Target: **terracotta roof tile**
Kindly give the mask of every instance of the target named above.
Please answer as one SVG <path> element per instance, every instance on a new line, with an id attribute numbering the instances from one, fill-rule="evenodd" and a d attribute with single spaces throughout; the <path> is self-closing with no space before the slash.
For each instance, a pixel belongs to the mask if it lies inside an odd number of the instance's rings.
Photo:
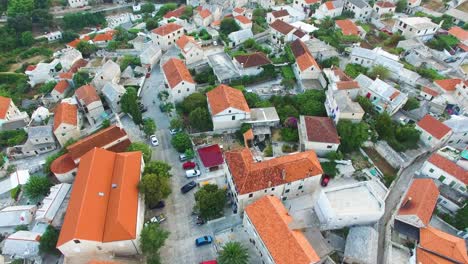
<path id="1" fill-rule="evenodd" d="M 428 225 L 431 218 L 436 205 L 439 194 L 438 188 L 432 179 L 425 178 L 427 179 L 414 179 L 401 205 L 399 210 L 398 215 L 416 215 L 424 224 L 426 226 Z"/>
<path id="2" fill-rule="evenodd" d="M 88 105 L 94 102 L 100 101 L 100 98 L 96 90 L 92 85 L 88 84 L 82 86 L 75 91 L 75 96 L 79 99 L 77 100 L 83 101 L 85 105 Z"/>
<path id="3" fill-rule="evenodd" d="M 69 172 L 77 167 L 77 166 L 69 153 L 66 153 L 61 156 L 60 156 L 51 163 L 50 168 L 51 172 L 55 174 L 61 174 Z"/>
<path id="4" fill-rule="evenodd" d="M 273 17 L 278 18 L 286 16 L 289 16 L 289 12 L 285 9 L 280 10 L 274 11 L 271 12 L 273 16 Z"/>
<path id="5" fill-rule="evenodd" d="M 465 241 L 461 238 L 454 236 L 439 230 L 433 227 L 426 228 L 420 229 L 420 237 L 419 248 L 429 254 L 426 254 L 421 258 L 421 255 L 417 254 L 417 263 L 424 263 L 422 264 L 431 263 L 450 263 L 454 262 L 463 263 L 468 263 L 468 258 Z M 447 258 L 453 260 L 452 262 L 447 262 L 439 261 L 441 257 Z"/>
<path id="6" fill-rule="evenodd" d="M 34 65 L 28 65 L 26 69 L 26 71 L 32 71 L 38 66 Z"/>
<path id="7" fill-rule="evenodd" d="M 12 100 L 11 99 L 6 97 L 0 96 L 0 119 L 5 119 Z"/>
<path id="8" fill-rule="evenodd" d="M 238 15 L 234 17 L 236 20 L 243 24 L 248 24 L 252 23 L 252 21 L 246 17 L 242 15 Z"/>
<path id="9" fill-rule="evenodd" d="M 348 19 L 344 19 L 346 20 L 337 20 L 335 21 L 336 25 L 340 28 L 344 36 L 345 35 L 350 35 L 359 36 L 359 30 L 357 26 L 356 26 L 354 22 Z"/>
<path id="10" fill-rule="evenodd" d="M 211 13 L 208 9 L 204 9 L 202 10 L 198 13 L 202 19 L 204 19 L 210 16 L 211 14 Z"/>
<path id="11" fill-rule="evenodd" d="M 239 14 L 243 14 L 245 11 L 245 9 L 240 7 L 235 7 L 233 11 Z"/>
<path id="12" fill-rule="evenodd" d="M 454 264 L 453 262 L 446 259 L 437 255 L 431 253 L 431 252 L 424 250 L 417 246 L 416 250 L 416 254 L 417 264 Z"/>
<path id="13" fill-rule="evenodd" d="M 298 64 L 300 71 L 304 71 L 308 69 L 313 66 L 319 70 L 320 70 L 318 63 L 317 63 L 307 47 L 306 46 L 300 39 L 297 39 L 291 43 L 291 49 L 296 59 L 296 63 Z"/>
<path id="14" fill-rule="evenodd" d="M 256 53 L 245 55 L 239 55 L 235 57 L 236 61 L 244 67 L 242 68 L 256 67 L 270 64 L 272 63 L 270 59 L 263 53 L 261 52 L 256 52 Z"/>
<path id="15" fill-rule="evenodd" d="M 336 8 L 335 7 L 332 1 L 327 1 L 329 2 L 325 2 L 325 5 L 328 10 L 332 10 Z"/>
<path id="16" fill-rule="evenodd" d="M 308 34 L 300 29 L 296 29 L 293 34 L 294 35 L 298 37 L 299 38 L 301 38 L 305 36 L 306 35 Z"/>
<path id="17" fill-rule="evenodd" d="M 436 153 L 435 153 L 431 155 L 431 157 L 427 161 L 431 163 L 442 170 L 452 175 L 465 184 L 468 185 L 468 171 L 459 166 L 455 163 L 448 159 Z"/>
<path id="18" fill-rule="evenodd" d="M 205 168 L 208 168 L 220 165 L 224 162 L 224 157 L 223 159 L 222 151 L 218 144 L 214 144 L 214 145 L 204 147 L 197 149 L 198 155 L 203 164 Z"/>
<path id="19" fill-rule="evenodd" d="M 201 48 L 199 44 L 195 41 L 194 37 L 185 35 L 182 35 L 176 42 L 176 44 L 181 51 L 185 53 L 189 50 L 186 50 L 186 46 L 188 43 L 192 43 L 195 46 Z"/>
<path id="20" fill-rule="evenodd" d="M 184 81 L 195 84 L 194 80 L 193 80 L 191 75 L 183 61 L 179 59 L 175 58 L 171 58 L 164 64 L 162 68 L 171 89 L 176 87 L 177 85 L 183 81 Z"/>
<path id="21" fill-rule="evenodd" d="M 163 16 L 167 19 L 175 17 L 176 18 L 180 18 L 183 14 L 187 6 L 183 5 L 178 8 L 174 10 L 168 12 Z"/>
<path id="22" fill-rule="evenodd" d="M 68 81 L 64 80 L 59 81 L 56 85 L 55 84 L 54 90 L 59 93 L 62 94 L 64 93 L 69 86 L 69 85 Z"/>
<path id="23" fill-rule="evenodd" d="M 272 24 L 271 22 L 270 27 L 283 34 L 286 35 L 296 29 L 291 25 L 283 21 L 278 19 L 279 20 L 275 20 Z"/>
<path id="24" fill-rule="evenodd" d="M 151 31 L 153 32 L 153 33 L 158 35 L 163 36 L 167 35 L 183 28 L 183 27 L 177 24 L 173 23 L 168 23 L 168 24 L 161 26 Z"/>
<path id="25" fill-rule="evenodd" d="M 214 89 L 210 91 L 206 94 L 209 106 L 210 106 L 211 114 L 215 115 L 225 110 L 230 107 L 246 112 L 250 112 L 250 109 L 248 105 L 242 92 L 238 90 L 223 84 L 221 84 Z"/>
<path id="26" fill-rule="evenodd" d="M 98 148 L 94 148 L 82 157 L 74 184 L 66 214 L 57 245 L 58 247 L 72 240 L 77 239 L 105 242 L 137 239 L 137 226 L 139 199 L 138 185 L 141 171 L 141 152 L 115 153 Z M 116 183 L 116 187 L 111 186 Z"/>
<path id="27" fill-rule="evenodd" d="M 397 6 L 393 3 L 388 1 L 379 1 L 375 3 L 377 4 L 376 5 L 382 8 L 393 8 Z"/>
<path id="28" fill-rule="evenodd" d="M 113 35 L 112 34 L 108 34 L 104 33 L 103 34 L 99 34 L 94 37 L 93 40 L 95 42 L 107 41 L 111 41 L 113 39 Z"/>
<path id="29" fill-rule="evenodd" d="M 354 89 L 358 89 L 360 88 L 359 83 L 355 81 L 347 75 L 339 68 L 335 68 L 334 67 L 333 72 L 339 79 L 338 83 L 337 81 L 336 83 L 337 87 L 339 90 Z"/>
<path id="30" fill-rule="evenodd" d="M 458 43 L 458 45 L 457 46 L 463 50 L 467 52 L 468 52 L 468 45 L 466 45 L 462 43 Z"/>
<path id="31" fill-rule="evenodd" d="M 468 30 L 465 30 L 457 26 L 456 26 L 454 27 L 453 27 L 449 30 L 448 31 L 449 34 L 455 37 L 461 41 L 468 41 Z"/>
<path id="32" fill-rule="evenodd" d="M 425 86 L 422 91 L 425 93 L 426 93 L 434 97 L 438 96 L 439 94 L 438 92 L 430 88 Z"/>
<path id="33" fill-rule="evenodd" d="M 88 61 L 84 59 L 80 59 L 74 63 L 70 69 L 69 72 L 76 73 L 80 68 L 85 67 L 88 63 Z"/>
<path id="34" fill-rule="evenodd" d="M 447 91 L 453 91 L 455 90 L 455 86 L 461 82 L 463 80 L 459 79 L 445 79 L 443 80 L 435 80 L 434 83 L 444 90 Z"/>
<path id="35" fill-rule="evenodd" d="M 59 74 L 59 78 L 65 80 L 72 80 L 73 76 L 73 73 L 69 71 L 70 72 L 64 72 Z"/>
<path id="36" fill-rule="evenodd" d="M 233 181 L 239 194 L 245 194 L 288 183 L 315 176 L 320 176 L 323 172 L 322 168 L 314 151 L 307 151 L 279 157 L 259 162 L 254 161 L 252 154 L 248 148 L 241 149 L 225 152 L 225 160 L 228 165 L 232 175 Z"/>
<path id="37" fill-rule="evenodd" d="M 400 94 L 400 92 L 398 91 L 394 91 L 394 93 L 389 97 L 391 101 L 392 100 L 399 96 Z"/>
<path id="38" fill-rule="evenodd" d="M 328 143 L 332 143 L 339 144 L 340 140 L 336 129 L 333 122 L 330 118 L 326 117 L 310 116 L 304 116 L 305 127 L 308 141 Z"/>
<path id="39" fill-rule="evenodd" d="M 67 46 L 69 46 L 75 48 L 76 48 L 79 42 L 84 41 L 86 42 L 90 40 L 90 37 L 87 35 L 83 37 L 82 39 L 78 38 L 68 43 Z"/>
<path id="40" fill-rule="evenodd" d="M 221 22 L 221 20 L 216 20 L 212 22 L 211 25 L 211 26 L 215 27 L 220 26 Z"/>
<path id="41" fill-rule="evenodd" d="M 320 3 L 320 0 L 305 0 L 305 3 L 311 5 L 316 3 Z"/>
<path id="42" fill-rule="evenodd" d="M 298 230 L 293 230 L 288 225 L 295 220 L 289 215 L 287 210 L 278 198 L 274 196 L 265 196 L 257 201 L 246 207 L 245 211 L 256 231 L 276 264 L 310 264 L 319 262 L 320 258 L 315 251 L 302 232 Z"/>
<path id="43" fill-rule="evenodd" d="M 63 102 L 59 104 L 55 110 L 54 121 L 54 131 L 63 123 L 75 126 L 78 126 L 78 117 L 77 119 L 78 111 L 77 106 L 73 104 L 69 104 Z"/>
<path id="44" fill-rule="evenodd" d="M 451 131 L 450 127 L 447 126 L 438 120 L 431 116 L 431 115 L 428 114 L 422 118 L 417 124 L 420 128 L 424 130 L 433 136 L 438 139 L 441 139 Z"/>
<path id="45" fill-rule="evenodd" d="M 126 131 L 118 126 L 112 125 L 112 126 L 97 132 L 67 147 L 67 149 L 73 159 L 76 160 L 80 158 L 87 152 L 96 147 L 102 148 L 105 147 L 107 148 L 112 143 L 122 142 L 124 137 L 128 137 Z"/>

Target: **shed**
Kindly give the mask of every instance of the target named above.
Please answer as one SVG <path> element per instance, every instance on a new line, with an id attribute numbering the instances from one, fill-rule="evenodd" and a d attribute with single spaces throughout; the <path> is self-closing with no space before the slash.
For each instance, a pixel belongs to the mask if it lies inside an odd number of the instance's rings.
<path id="1" fill-rule="evenodd" d="M 218 170 L 220 166 L 224 163 L 224 159 L 222 153 L 222 151 L 218 144 L 213 144 L 215 145 L 211 145 L 197 149 L 198 155 L 204 167 L 209 171 L 211 171 Z"/>

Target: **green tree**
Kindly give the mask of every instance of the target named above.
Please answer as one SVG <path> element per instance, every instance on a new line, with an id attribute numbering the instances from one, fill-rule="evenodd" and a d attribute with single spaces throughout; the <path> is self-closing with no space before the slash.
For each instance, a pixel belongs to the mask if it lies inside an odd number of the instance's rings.
<path id="1" fill-rule="evenodd" d="M 24 225 L 19 225 L 14 228 L 14 230 L 15 232 L 20 231 L 28 231 L 29 229 L 28 225 L 26 225 L 22 224 Z"/>
<path id="2" fill-rule="evenodd" d="M 56 81 L 50 81 L 42 85 L 39 89 L 40 92 L 46 94 L 51 92 L 54 88 L 57 83 Z"/>
<path id="3" fill-rule="evenodd" d="M 61 42 L 63 43 L 67 43 L 72 41 L 78 38 L 79 38 L 79 34 L 76 33 L 76 32 L 69 30 L 65 30 L 67 31 L 62 32 L 62 37 Z"/>
<path id="4" fill-rule="evenodd" d="M 340 64 L 339 57 L 332 57 L 327 59 L 326 59 L 320 62 L 321 67 L 324 68 L 329 68 L 333 66 L 338 67 L 339 67 L 339 62 Z"/>
<path id="5" fill-rule="evenodd" d="M 145 199 L 145 203 L 149 206 L 155 205 L 160 201 L 166 198 L 170 195 L 171 191 L 170 182 L 170 178 L 164 176 L 151 173 L 149 174 L 144 174 L 138 186 L 140 192 L 144 195 Z"/>
<path id="6" fill-rule="evenodd" d="M 155 11 L 155 7 L 153 3 L 146 3 L 141 6 L 141 12 L 144 13 L 151 13 Z"/>
<path id="7" fill-rule="evenodd" d="M 348 120 L 340 120 L 337 126 L 337 131 L 340 137 L 340 149 L 344 152 L 351 152 L 358 149 L 368 138 L 369 136 L 368 130 L 369 128 L 367 124 L 363 122 L 357 123 L 353 123 Z"/>
<path id="8" fill-rule="evenodd" d="M 399 0 L 398 2 L 397 0 L 396 7 L 395 11 L 401 13 L 399 12 L 403 12 L 406 9 L 407 5 L 407 0 Z"/>
<path id="9" fill-rule="evenodd" d="M 82 86 L 90 83 L 92 79 L 91 78 L 88 72 L 84 71 L 77 71 L 73 76 L 73 81 L 75 88 L 78 88 Z"/>
<path id="10" fill-rule="evenodd" d="M 134 142 L 130 144 L 130 145 L 127 149 L 128 152 L 137 151 L 141 151 L 143 155 L 143 158 L 146 164 L 148 162 L 151 160 L 152 152 L 151 148 L 146 144 L 142 142 Z"/>
<path id="11" fill-rule="evenodd" d="M 8 3 L 7 15 L 10 17 L 13 17 L 19 14 L 30 14 L 34 8 L 34 0 L 9 0 Z"/>
<path id="12" fill-rule="evenodd" d="M 21 37 L 21 43 L 22 45 L 27 47 L 32 45 L 33 44 L 35 40 L 33 36 L 31 31 L 24 31 L 26 32 L 22 32 Z"/>
<path id="13" fill-rule="evenodd" d="M 375 114 L 375 110 L 373 105 L 369 98 L 361 96 L 358 96 L 357 98 L 357 102 L 358 102 L 365 112 L 372 115 Z"/>
<path id="14" fill-rule="evenodd" d="M 281 122 L 283 122 L 289 117 L 299 117 L 299 112 L 294 106 L 290 105 L 285 105 L 277 109 Z"/>
<path id="15" fill-rule="evenodd" d="M 53 26 L 54 22 L 53 16 L 48 12 L 48 9 L 36 9 L 32 11 L 32 22 L 34 23 L 43 29 L 47 29 L 52 26 Z"/>
<path id="16" fill-rule="evenodd" d="M 376 118 L 376 130 L 379 135 L 380 138 L 385 140 L 393 137 L 394 133 L 394 129 L 393 124 L 391 118 L 388 114 L 389 113 L 383 112 L 385 113 L 379 114 Z"/>
<path id="17" fill-rule="evenodd" d="M 144 174 L 155 174 L 160 176 L 167 177 L 167 178 L 171 177 L 170 170 L 171 170 L 171 166 L 168 164 L 162 161 L 157 161 L 159 160 L 155 161 L 150 161 L 145 164 Z"/>
<path id="18" fill-rule="evenodd" d="M 135 88 L 131 87 L 129 87 L 124 94 L 121 99 L 121 107 L 123 112 L 126 113 L 130 114 L 135 124 L 137 124 L 137 125 L 142 123 L 142 114 L 138 106 L 138 97 Z"/>
<path id="19" fill-rule="evenodd" d="M 218 260 L 219 264 L 248 264 L 249 257 L 248 253 L 248 249 L 241 244 L 241 243 L 233 241 L 229 241 L 231 242 L 226 243 L 223 247 L 219 254 Z"/>
<path id="20" fill-rule="evenodd" d="M 406 149 L 414 149 L 418 147 L 418 144 L 420 137 L 421 132 L 417 130 L 414 126 L 410 125 L 406 125 L 404 126 L 398 126 L 396 130 L 395 131 L 395 138 L 399 143 L 403 145 L 404 149 L 402 149 L 402 151 Z"/>
<path id="21" fill-rule="evenodd" d="M 159 253 L 160 248 L 164 246 L 166 240 L 169 236 L 169 232 L 161 228 L 159 224 L 153 223 L 144 226 L 141 232 L 140 237 L 140 248 L 142 252 L 147 258 L 147 263 L 152 264 L 159 263 L 160 258 Z"/>
<path id="22" fill-rule="evenodd" d="M 207 108 L 207 100 L 206 96 L 200 93 L 193 93 L 188 96 L 182 101 L 181 106 L 183 113 L 188 114 L 193 110 L 199 107 L 202 107 Z"/>
<path id="23" fill-rule="evenodd" d="M 88 57 L 95 52 L 96 52 L 97 49 L 96 45 L 89 43 L 85 41 L 80 41 L 77 45 L 76 49 L 80 51 L 82 53 L 83 57 Z"/>
<path id="24" fill-rule="evenodd" d="M 286 127 L 281 129 L 280 133 L 282 141 L 291 142 L 298 142 L 299 140 L 298 130 L 294 128 L 290 128 Z"/>
<path id="25" fill-rule="evenodd" d="M 356 78 L 359 74 L 367 74 L 368 68 L 365 67 L 358 64 L 347 64 L 345 68 L 345 73 L 352 78 Z"/>
<path id="26" fill-rule="evenodd" d="M 37 176 L 38 175 L 34 175 L 29 178 L 27 182 L 23 187 L 24 192 L 27 198 L 31 200 L 36 200 L 48 194 L 52 185 L 53 185 L 47 177 Z"/>
<path id="27" fill-rule="evenodd" d="M 191 126 L 199 131 L 208 131 L 212 129 L 212 126 L 211 117 L 207 109 L 203 107 L 199 107 L 190 112 L 189 117 L 189 121 Z"/>
<path id="28" fill-rule="evenodd" d="M 146 21 L 146 28 L 149 32 L 150 31 L 158 27 L 159 25 L 158 20 L 155 18 L 151 18 L 149 17 Z"/>
<path id="29" fill-rule="evenodd" d="M 191 149 L 192 147 L 192 143 L 190 138 L 188 134 L 183 132 L 179 133 L 178 133 L 172 137 L 171 142 L 171 143 L 177 151 L 181 153 L 185 152 L 186 149 Z"/>
<path id="30" fill-rule="evenodd" d="M 240 28 L 233 18 L 224 18 L 221 22 L 220 26 L 220 30 L 224 35 L 228 35 L 233 32 L 240 30 Z"/>
<path id="31" fill-rule="evenodd" d="M 149 118 L 145 118 L 143 121 L 143 130 L 147 137 L 148 136 L 153 135 L 155 133 L 156 129 L 156 125 L 153 119 Z"/>
<path id="32" fill-rule="evenodd" d="M 53 226 L 49 225 L 46 230 L 42 235 L 40 239 L 39 249 L 41 253 L 46 253 L 59 255 L 59 251 L 56 248 L 59 236 L 59 231 L 54 228 Z"/>
<path id="33" fill-rule="evenodd" d="M 121 71 L 123 71 L 129 66 L 131 66 L 133 68 L 136 66 L 141 66 L 141 62 L 139 57 L 134 56 L 130 55 L 124 55 L 120 62 L 120 67 Z"/>
<path id="34" fill-rule="evenodd" d="M 183 123 L 182 119 L 181 119 L 178 117 L 171 119 L 170 124 L 170 128 L 173 129 L 182 129 L 183 127 Z"/>
<path id="35" fill-rule="evenodd" d="M 211 184 L 206 184 L 195 193 L 195 199 L 196 203 L 195 208 L 203 219 L 208 220 L 214 219 L 219 217 L 223 215 L 223 210 L 226 203 L 226 191 L 223 189 L 219 189 L 217 185 Z"/>
<path id="36" fill-rule="evenodd" d="M 465 230 L 468 226 L 468 220 L 467 222 L 468 216 L 468 206 L 464 206 L 456 212 L 455 216 L 454 216 L 452 221 L 449 222 L 455 227 L 460 230 Z"/>
<path id="37" fill-rule="evenodd" d="M 417 99 L 413 97 L 409 97 L 407 102 L 406 103 L 403 107 L 404 110 L 409 111 L 416 109 L 420 107 L 420 103 Z"/>
<path id="38" fill-rule="evenodd" d="M 389 78 L 390 76 L 390 71 L 385 66 L 379 65 L 375 65 L 371 70 L 368 75 L 372 78 L 378 78 L 384 80 Z"/>
<path id="39" fill-rule="evenodd" d="M 32 24 L 31 15 L 28 13 L 19 13 L 14 16 L 8 16 L 7 21 L 7 23 L 8 27 L 13 29 L 16 33 L 16 37 L 18 38 L 20 37 L 20 33 L 26 31 L 30 31 L 32 28 Z"/>
<path id="40" fill-rule="evenodd" d="M 189 159 L 193 159 L 195 155 L 194 151 L 192 150 L 194 149 L 186 149 L 184 153 L 187 158 Z"/>

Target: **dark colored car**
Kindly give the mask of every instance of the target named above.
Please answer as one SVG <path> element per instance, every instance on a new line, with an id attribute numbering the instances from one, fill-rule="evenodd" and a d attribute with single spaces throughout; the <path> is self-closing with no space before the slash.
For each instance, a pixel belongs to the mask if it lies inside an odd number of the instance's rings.
<path id="1" fill-rule="evenodd" d="M 321 186 L 326 187 L 328 184 L 331 178 L 329 175 L 324 175 L 321 180 Z"/>
<path id="2" fill-rule="evenodd" d="M 186 184 L 182 187 L 181 186 L 181 191 L 182 193 L 186 193 L 195 188 L 197 185 L 195 181 L 190 181 L 190 182 Z"/>
<path id="3" fill-rule="evenodd" d="M 186 161 L 188 162 L 183 163 L 183 169 L 186 170 L 194 169 L 196 167 L 196 163 L 191 161 Z"/>
<path id="4" fill-rule="evenodd" d="M 146 106 L 142 105 L 140 105 L 139 110 L 143 113 L 147 111 L 148 109 Z"/>
<path id="5" fill-rule="evenodd" d="M 214 239 L 210 236 L 202 236 L 204 237 L 200 237 L 195 240 L 196 246 L 201 246 L 209 244 L 211 244 L 213 240 Z"/>
<path id="6" fill-rule="evenodd" d="M 148 72 L 147 74 L 146 72 L 146 78 L 149 78 L 151 75 L 152 74 Z"/>
<path id="7" fill-rule="evenodd" d="M 160 209 L 165 207 L 165 202 L 162 200 L 157 203 L 153 205 L 150 205 L 149 208 L 152 209 Z"/>

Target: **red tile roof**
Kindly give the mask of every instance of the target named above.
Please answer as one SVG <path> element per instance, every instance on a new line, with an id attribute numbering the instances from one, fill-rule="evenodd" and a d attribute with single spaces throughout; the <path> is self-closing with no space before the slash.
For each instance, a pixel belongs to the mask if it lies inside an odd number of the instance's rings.
<path id="1" fill-rule="evenodd" d="M 193 80 L 191 75 L 183 61 L 179 59 L 175 58 L 171 58 L 164 64 L 162 68 L 171 89 L 176 87 L 177 85 L 183 81 L 195 84 L 195 81 Z"/>
<path id="2" fill-rule="evenodd" d="M 26 69 L 26 71 L 33 71 L 36 67 L 36 65 L 28 65 Z"/>
<path id="3" fill-rule="evenodd" d="M 464 41 L 468 41 L 468 30 L 465 30 L 457 26 L 456 26 L 454 27 L 453 27 L 449 30 L 448 31 L 449 34 L 455 37 L 459 40 L 463 42 Z"/>
<path id="4" fill-rule="evenodd" d="M 354 89 L 358 89 L 360 88 L 359 83 L 355 81 L 347 75 L 339 68 L 334 68 L 333 71 L 334 74 L 338 77 L 340 81 L 336 82 L 337 87 L 339 90 Z"/>
<path id="5" fill-rule="evenodd" d="M 59 81 L 56 85 L 55 84 L 54 90 L 60 94 L 63 94 L 69 86 L 69 85 L 68 81 L 64 80 Z"/>
<path id="6" fill-rule="evenodd" d="M 289 16 L 289 12 L 285 9 L 281 9 L 283 10 L 272 11 L 271 14 L 272 12 L 273 17 L 277 18 L 287 16 Z"/>
<path id="7" fill-rule="evenodd" d="M 85 105 L 88 105 L 94 102 L 100 101 L 100 98 L 96 90 L 92 85 L 88 84 L 82 86 L 75 91 L 75 94 L 78 99 L 78 100 L 83 101 Z"/>
<path id="8" fill-rule="evenodd" d="M 427 264 L 464 263 L 468 263 L 468 258 L 465 241 L 461 238 L 454 236 L 432 227 L 420 229 L 420 240 L 416 255 L 416 263 Z"/>
<path id="9" fill-rule="evenodd" d="M 315 176 L 320 176 L 323 172 L 322 168 L 314 151 L 307 151 L 279 157 L 259 162 L 255 162 L 252 154 L 248 148 L 241 149 L 225 152 L 225 159 L 231 172 L 233 181 L 239 194 L 245 194 L 288 183 Z"/>
<path id="10" fill-rule="evenodd" d="M 272 63 L 271 61 L 264 53 L 260 52 L 256 52 L 256 53 L 245 55 L 241 55 L 235 56 L 235 60 L 245 68 L 263 66 L 263 65 L 267 65 Z"/>
<path id="11" fill-rule="evenodd" d="M 444 90 L 447 91 L 453 91 L 455 90 L 455 86 L 461 82 L 463 80 L 459 79 L 445 79 L 443 80 L 435 80 L 434 83 Z"/>
<path id="12" fill-rule="evenodd" d="M 359 36 L 359 30 L 355 23 L 352 21 L 348 19 L 344 19 L 346 20 L 337 20 L 335 21 L 336 25 L 340 28 L 344 36 L 345 35 L 350 35 Z"/>
<path id="13" fill-rule="evenodd" d="M 246 112 L 250 112 L 250 109 L 248 105 L 242 92 L 238 90 L 223 84 L 221 84 L 214 89 L 210 91 L 206 94 L 209 106 L 210 106 L 211 114 L 215 115 L 225 110 L 230 107 Z"/>
<path id="14" fill-rule="evenodd" d="M 236 20 L 243 24 L 248 24 L 252 23 L 252 21 L 246 17 L 242 15 L 238 15 L 234 17 Z"/>
<path id="15" fill-rule="evenodd" d="M 327 1 L 329 2 L 325 2 L 325 5 L 328 10 L 332 10 L 336 8 L 335 7 L 332 1 Z"/>
<path id="16" fill-rule="evenodd" d="M 440 154 L 435 153 L 431 155 L 431 157 L 427 161 L 431 163 L 440 169 L 448 173 L 464 183 L 464 184 L 468 185 L 468 171 L 457 165 L 457 164 L 450 160 L 440 155 Z"/>
<path id="17" fill-rule="evenodd" d="M 417 125 L 418 126 L 425 131 L 433 136 L 438 139 L 441 139 L 451 131 L 450 127 L 447 126 L 438 120 L 431 116 L 431 115 L 428 114 L 418 122 Z"/>
<path id="18" fill-rule="evenodd" d="M 12 100 L 11 99 L 6 97 L 0 96 L 0 119 L 5 119 Z"/>
<path id="19" fill-rule="evenodd" d="M 439 94 L 438 92 L 430 88 L 425 86 L 422 91 L 425 93 L 426 93 L 434 97 L 438 96 Z"/>
<path id="20" fill-rule="evenodd" d="M 304 71 L 312 67 L 316 68 L 316 69 L 320 70 L 320 68 L 318 64 L 306 46 L 300 39 L 297 39 L 291 43 L 291 49 L 298 65 L 300 70 Z"/>
<path id="21" fill-rule="evenodd" d="M 73 73 L 69 71 L 70 72 L 64 72 L 59 74 L 59 78 L 65 80 L 72 80 L 73 76 Z"/>
<path id="22" fill-rule="evenodd" d="M 68 43 L 67 46 L 69 46 L 75 48 L 76 48 L 79 42 L 84 41 L 86 42 L 90 40 L 90 37 L 87 35 L 83 37 L 82 39 L 78 38 Z"/>
<path id="23" fill-rule="evenodd" d="M 185 53 L 186 52 L 185 48 L 188 43 L 191 43 L 196 46 L 200 48 L 201 48 L 199 44 L 195 41 L 194 37 L 185 35 L 182 35 L 176 42 L 176 44 L 181 51 Z"/>
<path id="24" fill-rule="evenodd" d="M 283 34 L 286 35 L 296 29 L 291 25 L 283 21 L 278 19 L 279 20 L 275 20 L 272 24 L 271 22 L 270 27 Z"/>
<path id="25" fill-rule="evenodd" d="M 339 144 L 340 140 L 336 129 L 333 122 L 330 118 L 326 117 L 308 116 L 304 116 L 304 119 L 307 138 L 308 141 L 328 143 L 332 143 Z"/>
<path id="26" fill-rule="evenodd" d="M 101 34 L 99 34 L 94 37 L 93 40 L 94 42 L 111 41 L 113 38 L 113 34 L 105 33 Z"/>
<path id="27" fill-rule="evenodd" d="M 427 178 L 423 179 L 414 179 L 401 205 L 399 210 L 398 215 L 415 215 L 423 222 L 424 226 L 428 225 L 431 218 L 436 205 L 439 194 L 438 188 L 432 179 Z"/>
<path id="28" fill-rule="evenodd" d="M 457 46 L 463 50 L 467 52 L 468 52 L 468 45 L 466 45 L 462 43 L 458 43 L 458 45 Z"/>
<path id="29" fill-rule="evenodd" d="M 240 7 L 235 7 L 233 11 L 239 14 L 241 14 L 245 12 L 245 9 Z"/>
<path id="30" fill-rule="evenodd" d="M 54 131 L 61 125 L 65 123 L 66 124 L 72 125 L 74 126 L 78 126 L 78 110 L 76 105 L 72 104 L 64 103 L 64 102 L 59 104 L 55 110 L 54 121 Z"/>
<path id="31" fill-rule="evenodd" d="M 74 63 L 70 69 L 69 72 L 76 73 L 80 68 L 85 67 L 88 63 L 88 61 L 84 59 L 80 59 Z"/>
<path id="32" fill-rule="evenodd" d="M 251 222 L 266 248 L 272 257 L 274 263 L 279 264 L 308 264 L 317 263 L 321 260 L 314 249 L 301 231 L 292 229 L 288 226 L 295 220 L 289 214 L 287 210 L 278 198 L 274 196 L 265 196 L 245 208 L 245 211 Z"/>
<path id="33" fill-rule="evenodd" d="M 379 1 L 375 3 L 377 4 L 376 5 L 382 8 L 393 8 L 397 6 L 393 3 L 388 1 Z"/>
<path id="34" fill-rule="evenodd" d="M 180 18 L 183 14 L 187 6 L 183 5 L 178 8 L 174 10 L 167 12 L 164 16 L 164 18 L 169 19 L 174 17 L 176 18 Z"/>
<path id="35" fill-rule="evenodd" d="M 199 156 L 205 168 L 215 167 L 216 166 L 221 165 L 224 161 L 224 160 L 221 149 L 218 144 L 215 144 L 210 146 L 199 148 L 197 151 Z"/>
<path id="36" fill-rule="evenodd" d="M 50 168 L 51 172 L 55 174 L 61 174 L 69 172 L 77 167 L 77 166 L 69 153 L 63 154 L 65 155 L 60 156 L 51 163 Z"/>
<path id="37" fill-rule="evenodd" d="M 210 16 L 211 14 L 211 13 L 208 9 L 204 9 L 202 10 L 198 13 L 202 19 L 204 19 Z"/>
<path id="38" fill-rule="evenodd" d="M 168 23 L 168 24 L 161 26 L 151 31 L 154 33 L 161 36 L 165 36 L 183 28 L 183 27 L 177 24 L 173 23 Z"/>
<path id="39" fill-rule="evenodd" d="M 66 214 L 57 244 L 57 248 L 73 239 L 106 242 L 137 239 L 137 226 L 139 199 L 138 184 L 140 180 L 142 152 L 115 153 L 103 149 L 95 148 L 82 157 L 74 184 Z"/>

